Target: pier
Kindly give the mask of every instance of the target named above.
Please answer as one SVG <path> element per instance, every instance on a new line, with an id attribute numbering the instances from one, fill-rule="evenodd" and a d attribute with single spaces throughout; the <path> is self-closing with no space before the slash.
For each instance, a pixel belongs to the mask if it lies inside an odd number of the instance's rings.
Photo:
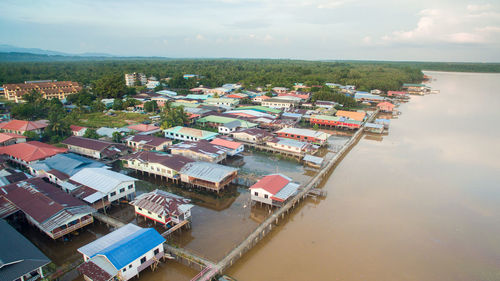
<path id="1" fill-rule="evenodd" d="M 284 219 L 285 215 L 312 193 L 321 195 L 325 193 L 317 189 L 317 188 L 333 168 L 360 139 L 365 129 L 365 124 L 374 120 L 380 110 L 376 110 L 364 121 L 359 129 L 343 147 L 332 157 L 318 174 L 306 185 L 300 189 L 297 195 L 284 205 L 278 209 L 254 230 L 250 235 L 234 248 L 219 262 L 215 263 L 188 251 L 184 249 L 178 248 L 165 244 L 165 251 L 176 258 L 176 260 L 192 267 L 200 270 L 200 273 L 193 278 L 192 281 L 211 280 L 217 275 L 222 273 L 231 266 L 248 251 L 267 235 L 279 221 L 280 219 Z"/>

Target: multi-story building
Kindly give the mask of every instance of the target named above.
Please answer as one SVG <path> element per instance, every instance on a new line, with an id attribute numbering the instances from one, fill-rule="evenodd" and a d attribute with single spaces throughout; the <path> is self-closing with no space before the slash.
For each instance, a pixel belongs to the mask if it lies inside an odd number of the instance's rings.
<path id="1" fill-rule="evenodd" d="M 129 87 L 136 86 L 138 81 L 140 84 L 141 85 L 145 85 L 148 81 L 146 75 L 142 73 L 137 73 L 133 72 L 135 73 L 125 74 L 125 81 L 127 86 Z"/>
<path id="2" fill-rule="evenodd" d="M 61 100 L 72 94 L 78 93 L 82 88 L 78 82 L 68 81 L 56 81 L 49 80 L 45 81 L 26 81 L 25 83 L 11 84 L 7 84 L 3 85 L 6 98 L 17 103 L 22 101 L 22 97 L 26 94 L 35 91 L 41 94 L 43 98 L 47 99 L 51 99 L 56 98 Z"/>

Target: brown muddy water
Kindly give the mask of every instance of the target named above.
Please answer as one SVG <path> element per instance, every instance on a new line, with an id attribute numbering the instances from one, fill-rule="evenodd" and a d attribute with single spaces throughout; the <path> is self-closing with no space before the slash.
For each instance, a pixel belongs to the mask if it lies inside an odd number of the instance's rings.
<path id="1" fill-rule="evenodd" d="M 428 72 L 435 80 L 428 84 L 442 92 L 438 95 L 413 96 L 410 102 L 400 105 L 402 115 L 392 120 L 389 134 L 383 138 L 365 135 L 333 172 L 323 188 L 329 191 L 326 199 L 317 203 L 310 200 L 292 213 L 284 222 L 226 272 L 239 280 L 465 280 L 500 280 L 500 115 L 498 111 L 500 104 L 500 74 L 486 74 Z"/>

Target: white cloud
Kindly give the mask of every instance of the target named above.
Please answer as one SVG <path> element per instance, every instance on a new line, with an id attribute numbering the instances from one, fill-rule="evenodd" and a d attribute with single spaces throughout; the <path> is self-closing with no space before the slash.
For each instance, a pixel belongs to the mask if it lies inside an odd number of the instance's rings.
<path id="1" fill-rule="evenodd" d="M 467 10 L 471 12 L 481 12 L 490 10 L 492 7 L 492 5 L 491 4 L 487 4 L 479 5 L 471 4 L 467 6 Z"/>

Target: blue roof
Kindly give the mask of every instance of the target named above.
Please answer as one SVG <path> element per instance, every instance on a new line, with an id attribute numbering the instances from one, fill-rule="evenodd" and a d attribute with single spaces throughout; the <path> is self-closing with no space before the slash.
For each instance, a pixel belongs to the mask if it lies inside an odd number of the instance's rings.
<path id="1" fill-rule="evenodd" d="M 84 168 L 95 168 L 106 167 L 106 165 L 100 162 L 72 153 L 66 153 L 62 154 L 58 154 L 54 156 L 50 157 L 38 162 L 31 165 L 36 171 L 42 169 L 47 171 L 53 169 L 58 170 L 70 176 L 75 174 Z"/>
<path id="2" fill-rule="evenodd" d="M 102 255 L 106 256 L 116 269 L 119 270 L 126 266 L 146 253 L 166 241 L 154 228 L 142 228 L 131 235 L 117 242 L 97 253 L 96 255 Z"/>

